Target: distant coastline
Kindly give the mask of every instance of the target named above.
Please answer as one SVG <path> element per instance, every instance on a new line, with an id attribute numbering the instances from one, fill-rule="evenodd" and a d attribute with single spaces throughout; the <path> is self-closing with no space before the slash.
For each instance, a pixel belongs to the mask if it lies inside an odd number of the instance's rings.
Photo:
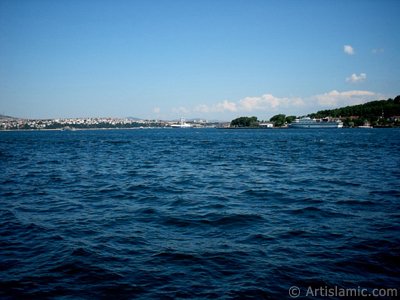
<path id="1" fill-rule="evenodd" d="M 167 128 L 178 127 L 179 121 L 150 120 L 134 118 L 76 118 L 54 119 L 24 119 L 0 115 L 0 131 L 25 130 L 91 130 L 124 129 L 161 128 Z M 324 110 L 306 115 L 311 118 L 320 120 L 325 119 L 332 121 L 339 121 L 343 123 L 343 127 L 350 128 L 385 128 L 400 127 L 400 95 L 392 99 L 372 101 L 363 104 L 344 107 L 328 110 Z M 213 128 L 236 129 L 261 129 L 286 128 L 299 117 L 295 116 L 287 116 L 284 114 L 278 114 L 267 120 L 259 120 L 254 116 L 249 117 L 245 116 L 239 117 L 230 122 L 210 121 L 199 119 L 187 120 L 188 128 Z"/>
<path id="2" fill-rule="evenodd" d="M 100 130 L 123 129 L 133 129 L 156 128 L 172 128 L 178 121 L 146 120 L 128 118 L 79 118 L 57 119 L 22 119 L 0 116 L 0 130 L 3 131 L 28 130 L 58 130 L 62 131 L 81 130 Z M 207 128 L 221 126 L 222 123 L 196 119 L 188 122 L 192 128 Z"/>

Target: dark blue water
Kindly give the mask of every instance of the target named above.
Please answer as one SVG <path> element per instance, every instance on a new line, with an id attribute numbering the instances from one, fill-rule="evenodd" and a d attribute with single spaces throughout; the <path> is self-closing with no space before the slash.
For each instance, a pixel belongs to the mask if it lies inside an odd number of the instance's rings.
<path id="1" fill-rule="evenodd" d="M 381 288 L 398 288 L 400 281 L 400 131 L 396 129 L 287 130 L 179 130 L 155 129 L 147 130 L 48 132 L 0 132 L 0 298 L 11 299 L 109 299 L 281 299 L 288 298 L 288 288 L 296 284 L 303 292 L 309 286 Z"/>

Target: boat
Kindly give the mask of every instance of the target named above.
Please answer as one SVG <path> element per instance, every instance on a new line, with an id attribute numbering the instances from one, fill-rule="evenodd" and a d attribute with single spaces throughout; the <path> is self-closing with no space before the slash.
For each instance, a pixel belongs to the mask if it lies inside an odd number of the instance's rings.
<path id="1" fill-rule="evenodd" d="M 64 131 L 75 131 L 75 128 L 74 127 L 66 126 L 64 127 L 62 127 L 61 130 Z"/>
<path id="2" fill-rule="evenodd" d="M 343 122 L 339 120 L 332 120 L 328 118 L 320 119 L 314 119 L 316 118 L 311 119 L 310 117 L 302 117 L 304 118 L 299 118 L 294 120 L 290 125 L 289 123 L 289 128 L 342 128 L 343 126 Z"/>
<path id="3" fill-rule="evenodd" d="M 193 126 L 190 124 L 186 123 L 184 118 L 182 118 L 181 117 L 180 122 L 179 124 L 172 124 L 171 127 L 174 128 L 190 128 Z"/>

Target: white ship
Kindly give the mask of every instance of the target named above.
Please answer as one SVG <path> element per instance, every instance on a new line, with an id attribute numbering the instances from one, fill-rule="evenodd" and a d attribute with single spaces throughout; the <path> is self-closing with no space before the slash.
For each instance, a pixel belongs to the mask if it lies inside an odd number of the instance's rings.
<path id="1" fill-rule="evenodd" d="M 172 124 L 171 127 L 174 128 L 188 128 L 192 127 L 192 125 L 187 123 L 186 123 L 184 118 L 182 118 L 181 117 L 180 122 L 179 124 Z"/>
<path id="2" fill-rule="evenodd" d="M 338 120 L 331 120 L 327 118 L 323 119 L 312 119 L 308 117 L 302 117 L 304 118 L 297 119 L 288 126 L 291 128 L 340 128 L 344 127 L 342 121 Z"/>

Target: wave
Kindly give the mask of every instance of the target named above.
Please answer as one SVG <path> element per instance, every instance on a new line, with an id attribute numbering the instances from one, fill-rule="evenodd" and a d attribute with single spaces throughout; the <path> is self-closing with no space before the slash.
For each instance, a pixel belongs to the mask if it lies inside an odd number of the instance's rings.
<path id="1" fill-rule="evenodd" d="M 109 299 L 278 299 L 287 298 L 289 286 L 370 286 L 395 287 L 399 285 L 400 229 L 398 151 L 393 151 L 394 145 L 400 145 L 398 130 L 371 131 L 369 135 L 357 130 L 333 131 L 250 130 L 236 131 L 194 130 L 108 131 L 62 133 L 58 132 L 12 132 L 0 135 L 0 270 L 0 299 Z"/>
<path id="2" fill-rule="evenodd" d="M 261 216 L 256 214 L 237 214 L 223 215 L 212 213 L 202 215 L 185 215 L 180 217 L 174 216 L 165 216 L 162 221 L 162 223 L 169 226 L 188 227 L 188 226 L 193 227 L 201 226 L 202 227 L 206 226 L 213 227 L 215 226 L 220 227 L 233 227 L 250 226 L 256 223 L 263 221 L 265 219 Z"/>

